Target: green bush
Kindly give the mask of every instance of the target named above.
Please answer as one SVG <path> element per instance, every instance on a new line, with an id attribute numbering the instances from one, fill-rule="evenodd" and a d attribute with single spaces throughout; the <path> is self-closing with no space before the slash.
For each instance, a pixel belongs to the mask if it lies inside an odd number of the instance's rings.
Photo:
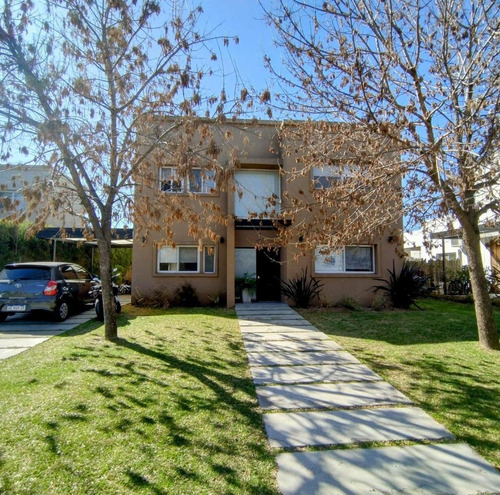
<path id="1" fill-rule="evenodd" d="M 323 286 L 323 284 L 313 277 L 307 275 L 307 269 L 304 269 L 301 275 L 299 275 L 287 282 L 282 282 L 281 289 L 281 293 L 293 301 L 295 306 L 301 308 L 308 308 L 315 297 L 319 297 Z"/>
<path id="2" fill-rule="evenodd" d="M 257 283 L 255 274 L 250 276 L 246 271 L 242 277 L 236 277 L 235 282 L 235 290 L 236 296 L 241 298 L 243 290 L 246 290 L 249 294 L 251 296 L 255 295 L 256 291 Z"/>

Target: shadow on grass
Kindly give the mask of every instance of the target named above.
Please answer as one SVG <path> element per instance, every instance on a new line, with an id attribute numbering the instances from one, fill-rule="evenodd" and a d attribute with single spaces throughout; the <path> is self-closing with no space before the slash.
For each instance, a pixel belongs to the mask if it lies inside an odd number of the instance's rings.
<path id="1" fill-rule="evenodd" d="M 460 357 L 454 359 L 450 356 L 438 357 L 424 353 L 419 353 L 410 358 L 402 359 L 397 363 L 389 364 L 383 352 L 373 352 L 367 348 L 359 357 L 372 369 L 384 376 L 397 388 L 410 396 L 418 405 L 445 424 L 458 439 L 471 445 L 484 455 L 500 469 L 500 439 L 499 435 L 500 411 L 498 404 L 500 392 L 500 377 L 494 360 L 485 358 L 482 364 L 478 363 L 472 367 L 466 357 L 463 363 Z M 402 372 L 404 377 L 397 377 Z"/>
<path id="2" fill-rule="evenodd" d="M 215 380 L 227 383 L 231 388 L 235 388 L 245 392 L 250 395 L 254 395 L 254 389 L 252 381 L 248 378 L 238 378 L 233 375 L 223 373 L 209 366 L 205 363 L 192 359 L 188 361 L 182 360 L 172 355 L 162 353 L 126 339 L 118 339 L 115 343 L 118 345 L 147 356 L 166 364 L 171 368 L 175 369 L 193 377 L 209 388 L 216 394 L 217 400 L 210 401 L 219 408 L 221 402 L 226 406 L 231 408 L 255 423 L 260 422 L 260 416 L 256 411 L 249 408 L 247 404 L 237 399 Z M 191 400 L 187 397 L 180 397 L 178 399 L 181 406 L 189 411 Z M 211 407 L 209 404 L 201 407 Z"/>
<path id="3" fill-rule="evenodd" d="M 406 345 L 457 342 L 473 342 L 478 341 L 478 336 L 475 315 L 473 306 L 445 301 L 425 300 L 422 304 L 423 310 L 365 311 L 342 311 L 327 309 L 321 309 L 301 310 L 302 316 L 323 331 L 333 337 L 338 336 L 382 341 L 394 345 Z M 500 328 L 500 310 L 494 309 L 498 328 Z"/>
<path id="4" fill-rule="evenodd" d="M 92 479 L 92 488 L 106 494 L 141 490 L 147 493 L 198 493 L 208 489 L 215 493 L 243 493 L 276 494 L 274 482 L 274 458 L 266 443 L 253 384 L 249 375 L 241 338 L 235 326 L 198 316 L 194 323 L 182 318 L 153 318 L 149 321 L 132 323 L 139 315 L 126 313 L 120 317 L 123 337 L 112 343 L 103 340 L 101 322 L 91 321 L 65 334 L 84 337 L 55 345 L 43 362 L 37 363 L 36 380 L 24 370 L 17 380 L 27 385 L 22 392 L 32 394 L 30 401 L 37 404 L 37 415 L 26 419 L 24 426 L 39 443 L 26 442 L 26 449 L 11 460 L 3 481 L 6 487 L 22 470 L 26 488 L 49 465 L 51 470 L 39 484 L 37 493 L 49 493 L 49 483 L 56 483 L 64 490 L 74 486 L 73 493 L 86 493 L 87 483 Z M 17 435 L 17 418 L 11 417 L 10 439 Z M 111 477 L 94 477 L 94 472 L 109 472 Z M 196 313 L 217 316 L 218 310 L 209 310 Z"/>

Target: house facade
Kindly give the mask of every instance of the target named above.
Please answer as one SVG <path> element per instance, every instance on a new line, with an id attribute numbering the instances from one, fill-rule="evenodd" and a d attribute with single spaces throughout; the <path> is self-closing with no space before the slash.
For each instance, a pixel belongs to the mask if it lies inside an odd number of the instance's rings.
<path id="1" fill-rule="evenodd" d="M 256 292 L 253 297 L 258 301 L 283 301 L 280 289 L 281 284 L 303 274 L 304 270 L 324 284 L 318 304 L 334 304 L 347 297 L 355 298 L 360 304 L 371 305 L 374 297 L 372 289 L 378 277 L 387 277 L 387 269 L 400 266 L 401 259 L 397 252 L 400 247 L 391 235 L 393 231 L 402 227 L 402 215 L 381 235 L 375 238 L 367 233 L 366 238 L 329 250 L 321 242 L 309 243 L 306 250 L 304 241 L 309 232 L 296 228 L 301 222 L 300 214 L 291 221 L 280 217 L 279 212 L 293 205 L 295 196 L 308 197 L 318 188 L 335 186 L 336 167 L 329 165 L 313 167 L 303 173 L 297 173 L 297 156 L 283 143 L 279 123 L 266 121 L 252 122 L 239 121 L 226 125 L 211 137 L 211 146 L 220 150 L 205 171 L 203 165 L 190 167 L 188 171 L 167 154 L 148 171 L 153 185 L 142 184 L 139 177 L 135 200 L 137 205 L 145 202 L 153 205 L 165 200 L 173 200 L 177 206 L 156 214 L 158 228 L 147 229 L 147 235 L 141 234 L 140 219 L 134 225 L 133 269 L 132 280 L 133 300 L 138 300 L 159 291 L 173 295 L 176 289 L 187 282 L 194 288 L 201 303 L 208 304 L 223 294 L 230 308 L 240 300 L 234 282 L 245 275 L 256 279 Z M 210 234 L 193 227 L 193 217 L 201 218 L 204 228 L 212 221 Z"/>

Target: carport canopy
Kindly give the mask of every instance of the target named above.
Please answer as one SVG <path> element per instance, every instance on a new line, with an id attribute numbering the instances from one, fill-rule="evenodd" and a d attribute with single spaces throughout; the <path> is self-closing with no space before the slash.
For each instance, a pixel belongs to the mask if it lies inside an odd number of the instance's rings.
<path id="1" fill-rule="evenodd" d="M 83 228 L 64 228 L 52 227 L 43 229 L 36 234 L 36 238 L 48 240 L 52 243 L 51 256 L 52 260 L 56 261 L 57 242 L 63 242 L 79 244 L 92 247 L 92 269 L 94 262 L 94 251 L 97 246 L 97 241 L 93 239 L 88 239 L 88 233 L 86 236 Z M 111 242 L 112 248 L 133 248 L 133 229 L 116 228 L 112 230 L 112 240 Z"/>

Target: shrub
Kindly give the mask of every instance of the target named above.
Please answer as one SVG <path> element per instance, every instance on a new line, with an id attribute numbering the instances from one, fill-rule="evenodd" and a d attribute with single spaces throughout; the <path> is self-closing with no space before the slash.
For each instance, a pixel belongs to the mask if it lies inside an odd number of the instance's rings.
<path id="1" fill-rule="evenodd" d="M 307 275 L 307 269 L 303 269 L 302 275 L 299 275 L 287 282 L 282 282 L 281 289 L 281 293 L 293 301 L 295 306 L 301 308 L 308 308 L 315 297 L 319 297 L 323 286 L 323 284 L 313 277 Z"/>
<path id="2" fill-rule="evenodd" d="M 427 295 L 431 289 L 427 286 L 428 276 L 419 276 L 419 271 L 417 266 L 406 263 L 404 263 L 399 274 L 397 274 L 394 265 L 392 270 L 388 269 L 390 276 L 388 280 L 380 278 L 375 279 L 385 283 L 382 285 L 378 285 L 373 287 L 374 292 L 382 291 L 389 296 L 394 307 L 404 309 L 409 309 L 411 305 L 415 305 L 417 308 L 421 309 L 416 303 L 417 298 Z"/>
<path id="3" fill-rule="evenodd" d="M 186 307 L 193 307 L 199 305 L 199 301 L 197 296 L 196 291 L 193 287 L 189 282 L 185 282 L 175 290 L 175 297 L 174 301 L 177 306 Z"/>
<path id="4" fill-rule="evenodd" d="M 361 311 L 362 309 L 361 305 L 358 302 L 354 297 L 347 296 L 340 300 L 337 304 L 338 306 L 349 310 L 356 311 Z"/>
<path id="5" fill-rule="evenodd" d="M 154 309 L 168 309 L 169 305 L 169 300 L 167 292 L 161 289 L 156 289 L 150 293 L 146 296 L 141 295 L 139 291 L 136 290 L 134 293 L 134 305 L 140 307 L 144 307 Z"/>
<path id="6" fill-rule="evenodd" d="M 376 311 L 381 311 L 385 309 L 386 307 L 386 302 L 384 296 L 380 294 L 375 294 L 374 298 L 372 302 L 371 308 Z"/>
<path id="7" fill-rule="evenodd" d="M 225 292 L 221 291 L 218 291 L 213 294 L 207 296 L 210 302 L 210 305 L 217 307 L 225 307 L 226 305 L 227 297 Z"/>

